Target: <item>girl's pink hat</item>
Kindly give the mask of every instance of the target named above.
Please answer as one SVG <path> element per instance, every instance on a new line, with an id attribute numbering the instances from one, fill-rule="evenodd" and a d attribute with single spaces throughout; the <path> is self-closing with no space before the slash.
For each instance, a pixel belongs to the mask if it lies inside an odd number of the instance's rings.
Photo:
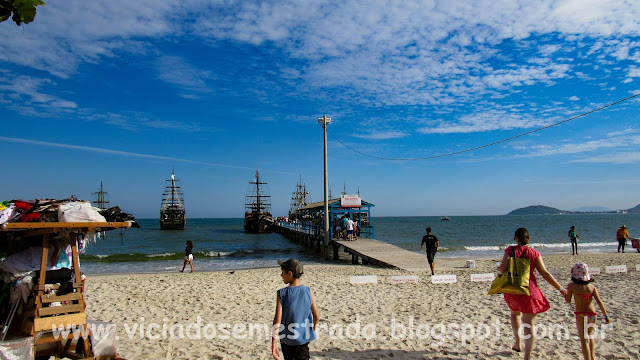
<path id="1" fill-rule="evenodd" d="M 591 277 L 589 273 L 588 265 L 586 263 L 580 262 L 576 264 L 575 264 L 573 268 L 571 270 L 571 278 L 584 281 L 591 281 Z"/>

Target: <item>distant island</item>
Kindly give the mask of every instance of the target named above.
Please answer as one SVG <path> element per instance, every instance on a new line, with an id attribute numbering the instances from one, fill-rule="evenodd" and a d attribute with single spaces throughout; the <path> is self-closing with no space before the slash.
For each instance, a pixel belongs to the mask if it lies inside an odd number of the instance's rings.
<path id="1" fill-rule="evenodd" d="M 572 214 L 579 214 L 602 213 L 640 213 L 640 204 L 632 208 L 623 210 L 599 211 L 574 211 L 562 210 L 555 208 L 547 206 L 539 205 L 534 205 L 516 209 L 508 213 L 507 215 L 549 215 Z"/>

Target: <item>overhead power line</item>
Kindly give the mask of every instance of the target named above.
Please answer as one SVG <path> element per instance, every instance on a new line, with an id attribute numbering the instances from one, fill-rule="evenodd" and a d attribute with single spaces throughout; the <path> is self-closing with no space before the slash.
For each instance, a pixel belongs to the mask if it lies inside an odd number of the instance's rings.
<path id="1" fill-rule="evenodd" d="M 365 153 L 354 148 L 346 144 L 336 137 L 332 133 L 328 132 L 333 138 L 345 147 L 357 153 L 374 159 L 396 161 L 421 160 L 433 159 L 452 156 L 474 151 L 492 146 L 509 141 L 562 124 L 588 115 L 629 100 L 634 98 L 640 96 L 640 93 L 636 94 L 589 111 L 555 123 L 507 138 L 498 141 L 475 147 L 459 151 L 438 155 L 422 157 L 400 158 L 392 158 L 377 156 Z"/>

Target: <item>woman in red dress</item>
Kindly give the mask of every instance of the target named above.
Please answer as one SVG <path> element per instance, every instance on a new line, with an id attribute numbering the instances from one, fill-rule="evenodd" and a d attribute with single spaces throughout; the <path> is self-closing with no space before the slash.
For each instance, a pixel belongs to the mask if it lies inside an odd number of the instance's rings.
<path id="1" fill-rule="evenodd" d="M 502 262 L 497 271 L 501 273 L 507 270 L 509 265 L 509 257 L 513 255 L 519 258 L 526 258 L 530 260 L 530 272 L 529 289 L 530 295 L 524 295 L 504 294 L 505 301 L 511 310 L 511 316 L 510 320 L 515 340 L 512 349 L 517 352 L 521 352 L 521 342 L 519 328 L 524 327 L 522 332 L 524 339 L 524 359 L 529 360 L 535 343 L 534 332 L 535 322 L 537 314 L 547 311 L 550 307 L 548 302 L 544 295 L 538 287 L 534 271 L 537 269 L 540 274 L 548 283 L 561 292 L 564 298 L 566 291 L 549 272 L 546 268 L 539 252 L 528 247 L 529 239 L 529 234 L 527 228 L 518 228 L 515 233 L 514 239 L 517 245 L 508 247 L 505 251 Z"/>

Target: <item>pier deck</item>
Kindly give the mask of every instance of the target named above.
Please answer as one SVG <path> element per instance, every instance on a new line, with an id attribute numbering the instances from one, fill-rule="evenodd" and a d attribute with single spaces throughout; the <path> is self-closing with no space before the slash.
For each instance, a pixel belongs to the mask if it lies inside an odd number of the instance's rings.
<path id="1" fill-rule="evenodd" d="M 339 260 L 339 251 L 343 251 L 351 255 L 353 264 L 372 264 L 384 267 L 393 267 L 412 272 L 430 271 L 425 252 L 413 252 L 378 240 L 366 238 L 359 238 L 355 241 L 350 241 L 335 239 L 328 246 L 333 248 L 333 260 Z M 317 225 L 313 226 L 300 224 L 279 222 L 274 225 L 273 230 L 292 241 L 309 247 L 319 253 L 325 251 L 325 258 L 329 258 L 327 250 L 323 245 L 324 239 L 321 227 Z M 464 267 L 464 259 L 444 259 L 438 259 L 436 267 L 438 270 Z"/>
<path id="2" fill-rule="evenodd" d="M 358 256 L 365 262 L 388 267 L 395 267 L 406 271 L 417 272 L 429 270 L 427 260 L 424 253 L 412 252 L 374 239 L 360 238 L 355 241 L 347 241 L 343 240 L 333 241 L 337 244 L 344 247 L 344 251 L 350 253 L 357 264 Z"/>

